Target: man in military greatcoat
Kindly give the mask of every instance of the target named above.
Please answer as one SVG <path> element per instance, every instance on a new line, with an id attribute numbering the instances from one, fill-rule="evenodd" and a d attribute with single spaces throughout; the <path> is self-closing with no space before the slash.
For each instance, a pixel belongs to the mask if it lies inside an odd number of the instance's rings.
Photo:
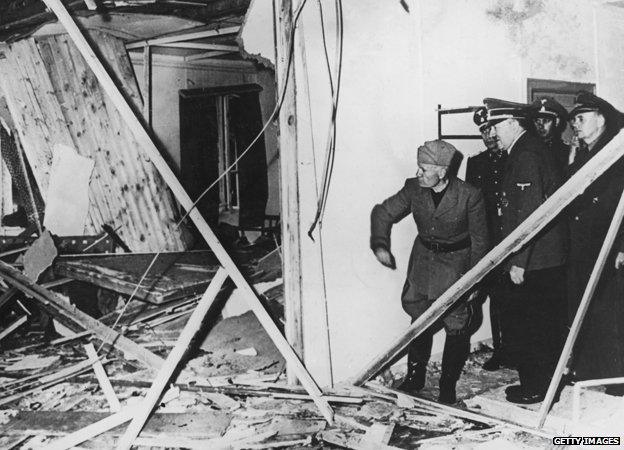
<path id="1" fill-rule="evenodd" d="M 620 233 L 594 293 L 578 339 L 572 366 L 576 379 L 592 379 L 624 376 L 624 318 L 622 301 L 624 284 L 623 279 L 624 241 L 621 228 Z M 604 173 L 569 206 L 570 247 L 568 271 L 568 304 L 570 325 L 575 315 L 595 264 L 624 187 L 624 160 L 619 160 Z M 578 138 L 579 146 L 575 151 L 574 160 L 567 170 L 570 177 L 595 155 L 603 149 L 624 126 L 624 119 L 621 113 L 607 101 L 589 92 L 580 91 L 575 99 L 575 106 L 569 114 L 573 130 Z M 607 387 L 607 394 L 624 395 L 624 385 L 612 385 Z"/>
<path id="2" fill-rule="evenodd" d="M 519 372 L 520 384 L 506 388 L 507 401 L 525 404 L 536 403 L 543 400 L 560 353 L 565 301 L 565 234 L 561 222 L 553 221 L 529 243 L 505 261 L 503 268 L 508 274 L 505 290 L 507 310 L 503 316 L 510 320 L 505 329 L 509 331 L 510 343 L 509 350 Z M 484 99 L 488 112 L 488 118 L 500 147 L 509 153 L 503 181 L 502 206 L 502 233 L 504 238 L 510 234 L 560 186 L 561 180 L 554 159 L 549 158 L 544 143 L 537 137 L 527 132 L 530 106 L 496 99 Z"/>
<path id="3" fill-rule="evenodd" d="M 456 152 L 455 147 L 442 140 L 426 141 L 418 148 L 416 177 L 408 179 L 401 190 L 373 208 L 371 216 L 371 248 L 381 264 L 391 268 L 395 268 L 394 259 L 390 247 L 391 227 L 411 213 L 416 223 L 419 233 L 414 241 L 402 297 L 402 306 L 414 321 L 421 316 L 438 297 L 484 256 L 488 248 L 488 236 L 484 203 L 481 191 L 449 174 L 449 167 Z M 408 369 L 406 377 L 399 389 L 413 394 L 424 387 L 427 364 L 431 354 L 433 335 L 442 325 L 447 333 L 443 354 L 439 401 L 445 403 L 456 403 L 456 385 L 470 350 L 471 308 L 461 299 L 436 323 L 412 341 L 408 348 Z"/>
<path id="4" fill-rule="evenodd" d="M 487 221 L 491 245 L 495 246 L 501 241 L 502 227 L 501 219 L 502 211 L 501 201 L 502 197 L 502 181 L 507 158 L 507 153 L 498 147 L 498 143 L 487 120 L 487 111 L 484 106 L 474 111 L 473 120 L 478 127 L 486 148 L 480 154 L 467 158 L 466 181 L 481 190 L 484 196 Z M 493 371 L 511 364 L 505 350 L 506 338 L 503 328 L 501 314 L 504 309 L 501 305 L 505 297 L 500 295 L 500 285 L 502 274 L 500 270 L 494 269 L 479 285 L 479 295 L 482 303 L 489 297 L 490 301 L 489 309 L 493 346 L 493 354 L 483 365 L 484 370 Z"/>

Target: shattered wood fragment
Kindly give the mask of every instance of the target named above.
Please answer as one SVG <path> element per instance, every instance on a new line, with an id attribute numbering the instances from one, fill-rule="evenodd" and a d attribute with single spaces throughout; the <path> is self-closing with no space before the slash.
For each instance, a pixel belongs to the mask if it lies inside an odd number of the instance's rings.
<path id="1" fill-rule="evenodd" d="M 12 333 L 14 331 L 22 325 L 27 321 L 27 316 L 23 316 L 21 317 L 15 321 L 4 330 L 0 333 L 0 340 L 1 340 Z"/>
<path id="2" fill-rule="evenodd" d="M 0 261 L 0 277 L 17 288 L 40 302 L 43 307 L 66 325 L 71 325 L 80 331 L 90 330 L 101 338 L 104 342 L 112 344 L 121 351 L 134 357 L 145 364 L 150 368 L 158 369 L 163 364 L 164 360 L 111 329 L 92 317 L 71 305 L 69 305 L 53 292 L 30 281 L 27 277 L 17 270 L 4 262 Z"/>
<path id="3" fill-rule="evenodd" d="M 84 345 L 89 361 L 92 365 L 100 386 L 109 404 L 111 412 L 117 412 L 121 410 L 121 405 L 114 391 L 107 375 L 97 355 L 97 353 L 92 343 Z"/>
<path id="4" fill-rule="evenodd" d="M 85 441 L 91 439 L 117 427 L 123 424 L 131 419 L 136 411 L 136 408 L 127 407 L 119 412 L 108 416 L 72 432 L 62 438 L 52 442 L 50 446 L 45 448 L 48 450 L 64 450 L 72 448 Z M 162 402 L 166 402 L 176 397 L 176 393 L 169 389 L 162 398 Z"/>
<path id="5" fill-rule="evenodd" d="M 114 418 L 118 419 L 120 412 L 112 415 L 103 412 L 85 411 L 20 411 L 3 426 L 2 433 L 7 435 L 38 434 L 53 436 L 65 436 L 53 443 L 53 448 L 60 448 L 58 443 L 73 433 L 93 424 L 102 422 L 107 419 Z M 215 411 L 203 411 L 190 413 L 157 413 L 150 420 L 143 431 L 143 437 L 156 437 L 177 436 L 184 437 L 188 439 L 203 439 L 219 437 L 225 432 L 231 420 L 226 413 Z M 107 430 L 110 436 L 119 436 L 123 433 L 124 429 L 118 425 Z"/>
<path id="6" fill-rule="evenodd" d="M 229 275 L 224 268 L 220 268 L 186 324 L 175 346 L 169 354 L 165 363 L 159 372 L 143 402 L 118 445 L 119 449 L 129 449 L 135 439 L 139 434 L 172 375 L 186 352 L 194 336 L 198 332 L 207 313 Z"/>

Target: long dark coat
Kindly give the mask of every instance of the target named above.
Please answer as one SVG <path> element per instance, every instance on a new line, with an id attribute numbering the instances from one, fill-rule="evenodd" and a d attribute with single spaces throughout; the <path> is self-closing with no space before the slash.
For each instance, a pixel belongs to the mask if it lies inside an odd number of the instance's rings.
<path id="1" fill-rule="evenodd" d="M 456 243 L 470 236 L 471 247 L 447 253 L 437 252 L 427 249 L 416 237 L 412 249 L 406 283 L 406 287 L 413 287 L 404 290 L 404 295 L 415 292 L 425 295 L 432 300 L 440 295 L 484 256 L 488 249 L 488 234 L 483 196 L 478 189 L 456 178 L 451 178 L 446 193 L 436 209 L 431 194 L 431 189 L 420 187 L 416 178 L 406 180 L 404 187 L 398 192 L 373 208 L 371 216 L 371 249 L 382 247 L 390 250 L 391 227 L 411 213 L 417 225 L 419 236 L 425 240 L 447 244 Z"/>
<path id="2" fill-rule="evenodd" d="M 624 306 L 622 301 L 624 296 L 624 269 L 615 270 L 614 263 L 616 253 L 624 251 L 624 241 L 622 228 L 606 263 L 591 302 L 575 347 L 572 366 L 579 379 L 588 379 L 624 376 Z M 580 196 L 568 207 L 570 238 L 570 251 L 568 271 L 568 318 L 571 323 L 575 315 L 614 214 L 617 204 L 624 189 L 624 160 L 620 160 L 604 173 Z M 606 114 L 607 127 L 589 153 L 579 150 L 572 165 L 568 168 L 570 176 L 577 172 L 585 163 L 605 147 L 620 130 L 624 122 L 617 110 Z"/>
<path id="3" fill-rule="evenodd" d="M 507 236 L 550 196 L 561 185 L 561 178 L 554 158 L 550 154 L 542 141 L 526 131 L 513 145 L 509 151 L 503 181 L 502 219 L 503 237 Z M 564 264 L 566 257 L 565 239 L 566 235 L 564 225 L 561 221 L 554 221 L 543 230 L 534 239 L 519 252 L 510 257 L 504 267 L 508 269 L 515 265 L 528 271 L 556 267 Z"/>

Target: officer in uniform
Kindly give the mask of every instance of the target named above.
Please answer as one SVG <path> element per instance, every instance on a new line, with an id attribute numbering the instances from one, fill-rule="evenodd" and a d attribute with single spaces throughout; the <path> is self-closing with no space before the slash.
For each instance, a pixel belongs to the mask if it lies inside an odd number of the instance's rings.
<path id="1" fill-rule="evenodd" d="M 620 229 L 620 237 L 616 240 L 612 254 L 604 269 L 594 294 L 579 337 L 572 367 L 577 379 L 592 379 L 624 376 L 624 341 L 622 305 L 622 269 L 619 269 L 624 261 L 624 240 Z M 570 247 L 568 273 L 568 298 L 569 318 L 570 324 L 576 313 L 624 188 L 624 160 L 619 160 L 604 173 L 569 206 Z M 580 91 L 575 99 L 575 106 L 569 115 L 572 127 L 580 142 L 573 161 L 568 170 L 568 175 L 572 175 L 606 146 L 624 125 L 622 114 L 607 101 L 589 92 Z M 624 393 L 623 385 L 612 385 L 607 387 L 607 393 L 618 395 Z"/>
<path id="2" fill-rule="evenodd" d="M 507 400 L 516 403 L 530 404 L 539 402 L 543 400 L 560 353 L 565 299 L 564 285 L 565 281 L 565 235 L 560 223 L 554 222 L 523 248 L 505 261 L 504 270 L 508 272 L 505 289 L 507 311 L 502 316 L 508 321 L 504 329 L 509 332 L 509 352 L 518 369 L 520 384 L 506 388 Z M 527 132 L 529 112 L 526 105 L 494 99 L 484 99 L 488 112 L 488 119 L 501 148 L 509 153 L 503 181 L 502 216 L 503 238 L 511 233 L 560 186 L 561 180 L 553 159 L 549 158 L 544 143 L 537 137 Z"/>
<path id="3" fill-rule="evenodd" d="M 404 309 L 414 320 L 424 313 L 438 297 L 484 256 L 488 248 L 488 236 L 483 196 L 479 190 L 449 174 L 449 167 L 456 152 L 455 147 L 445 141 L 435 140 L 426 142 L 418 148 L 418 170 L 415 178 L 407 179 L 403 188 L 398 192 L 373 208 L 371 216 L 371 248 L 379 262 L 388 267 L 395 268 L 394 259 L 390 251 L 390 233 L 393 225 L 411 213 L 419 230 L 412 249 L 406 281 L 402 293 L 402 304 Z M 442 319 L 417 337 L 408 347 L 408 371 L 405 379 L 399 389 L 413 394 L 424 387 L 427 363 L 430 357 L 433 335 L 442 326 L 446 329 L 446 338 L 443 354 L 439 401 L 445 403 L 456 403 L 455 387 L 469 353 L 470 345 L 471 310 L 465 302 L 461 300 L 442 317 Z"/>
<path id="4" fill-rule="evenodd" d="M 467 162 L 466 181 L 481 190 L 484 196 L 487 222 L 492 246 L 498 245 L 502 238 L 502 225 L 501 221 L 502 209 L 501 203 L 502 195 L 502 183 L 505 166 L 507 159 L 507 153 L 499 148 L 497 141 L 487 120 L 487 111 L 484 106 L 474 111 L 473 120 L 478 127 L 486 147 L 485 151 L 469 158 Z M 483 370 L 493 371 L 510 364 L 505 351 L 505 335 L 502 329 L 501 311 L 503 310 L 501 303 L 505 299 L 500 294 L 501 270 L 493 270 L 479 285 L 480 302 L 484 302 L 489 296 L 490 300 L 490 319 L 494 351 L 492 357 L 483 364 Z"/>
<path id="5" fill-rule="evenodd" d="M 561 136 L 567 125 L 567 112 L 565 108 L 552 97 L 543 97 L 536 100 L 532 105 L 531 110 L 531 114 L 537 135 L 544 141 L 551 155 L 555 158 L 557 166 L 561 170 L 563 174 L 568 164 L 569 156 L 569 146 L 563 142 Z"/>

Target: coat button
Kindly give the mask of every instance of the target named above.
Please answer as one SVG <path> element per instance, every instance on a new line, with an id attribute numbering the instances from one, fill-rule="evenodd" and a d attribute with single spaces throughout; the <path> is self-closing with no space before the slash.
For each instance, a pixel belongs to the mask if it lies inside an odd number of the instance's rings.
<path id="1" fill-rule="evenodd" d="M 575 216 L 574 219 L 575 221 L 579 221 L 579 216 Z"/>

